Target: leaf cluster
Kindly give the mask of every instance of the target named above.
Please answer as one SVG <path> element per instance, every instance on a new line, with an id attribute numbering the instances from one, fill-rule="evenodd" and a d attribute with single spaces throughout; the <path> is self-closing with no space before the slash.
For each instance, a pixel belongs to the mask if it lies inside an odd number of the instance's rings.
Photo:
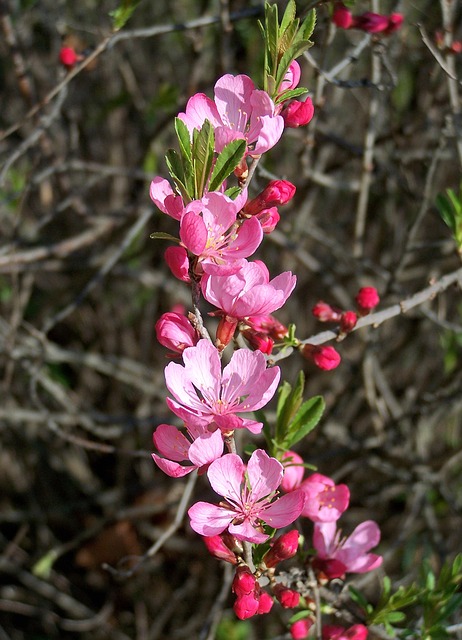
<path id="1" fill-rule="evenodd" d="M 454 190 L 450 189 L 446 189 L 446 195 L 440 193 L 436 198 L 436 205 L 441 217 L 445 223 L 450 229 L 456 243 L 459 254 L 462 254 L 462 182 L 459 188 L 459 194 L 456 194 Z"/>
<path id="2" fill-rule="evenodd" d="M 310 10 L 302 23 L 296 16 L 296 4 L 294 0 L 289 1 L 279 25 L 278 6 L 265 3 L 265 17 L 264 24 L 259 23 L 263 35 L 265 48 L 264 63 L 264 89 L 269 93 L 271 97 L 276 98 L 277 91 L 292 61 L 313 45 L 310 39 L 316 23 L 316 14 L 314 9 Z M 283 93 L 284 97 L 279 96 L 276 101 L 286 100 L 306 92 L 306 89 L 300 88 Z"/>
<path id="3" fill-rule="evenodd" d="M 192 140 L 189 131 L 185 124 L 180 118 L 175 118 L 175 129 L 179 144 L 179 153 L 173 149 L 168 150 L 165 157 L 168 169 L 177 190 L 181 195 L 185 204 L 193 200 L 200 199 L 206 190 L 211 191 L 216 191 L 236 168 L 244 156 L 246 148 L 245 139 L 234 140 L 227 144 L 219 154 L 215 153 L 215 139 L 213 125 L 206 119 L 200 130 L 194 129 Z"/>

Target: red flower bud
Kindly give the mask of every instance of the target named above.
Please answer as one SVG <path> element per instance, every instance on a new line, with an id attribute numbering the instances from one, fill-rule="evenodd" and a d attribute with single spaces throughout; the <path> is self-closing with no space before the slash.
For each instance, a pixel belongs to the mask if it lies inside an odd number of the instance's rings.
<path id="1" fill-rule="evenodd" d="M 354 17 L 352 26 L 356 28 L 364 31 L 370 33 L 376 33 L 383 32 L 387 30 L 389 23 L 389 18 L 385 15 L 379 14 L 371 12 L 366 12 L 358 16 Z"/>
<path id="2" fill-rule="evenodd" d="M 383 32 L 388 35 L 396 31 L 401 27 L 405 17 L 401 14 L 396 12 L 389 15 L 388 18 L 388 24 L 386 30 Z"/>
<path id="3" fill-rule="evenodd" d="M 349 333 L 353 330 L 356 325 L 358 320 L 357 315 L 354 311 L 345 311 L 342 315 L 340 321 L 340 330 L 341 334 L 345 334 Z"/>
<path id="4" fill-rule="evenodd" d="M 272 315 L 266 315 L 262 316 L 249 316 L 246 320 L 246 324 L 256 332 L 262 334 L 267 334 L 275 340 L 280 340 L 289 334 L 286 326 L 281 323 Z"/>
<path id="5" fill-rule="evenodd" d="M 264 234 L 268 234 L 272 232 L 275 228 L 280 220 L 280 216 L 278 211 L 276 207 L 270 207 L 272 208 L 264 209 L 255 216 L 260 223 L 262 230 Z"/>
<path id="6" fill-rule="evenodd" d="M 280 603 L 284 608 L 293 608 L 299 605 L 300 598 L 300 594 L 296 591 L 283 586 L 282 584 L 277 584 L 273 589 L 276 597 Z"/>
<path id="7" fill-rule="evenodd" d="M 341 363 L 341 357 L 334 347 L 328 346 L 327 347 L 305 344 L 300 347 L 301 354 L 307 359 L 313 361 L 316 366 L 321 369 L 326 371 L 334 369 Z"/>
<path id="8" fill-rule="evenodd" d="M 216 346 L 219 351 L 222 351 L 229 343 L 233 337 L 238 323 L 238 319 L 227 315 L 222 315 L 219 322 L 216 333 Z"/>
<path id="9" fill-rule="evenodd" d="M 322 631 L 322 640 L 366 640 L 368 636 L 368 628 L 361 624 L 357 624 L 346 629 L 343 627 L 335 625 L 324 625 Z"/>
<path id="10" fill-rule="evenodd" d="M 260 194 L 246 204 L 244 208 L 244 213 L 248 215 L 255 215 L 266 209 L 289 202 L 295 194 L 296 188 L 293 184 L 285 180 L 272 180 Z"/>
<path id="11" fill-rule="evenodd" d="M 173 275 L 180 280 L 188 283 L 190 282 L 189 271 L 189 260 L 186 249 L 184 247 L 176 246 L 171 246 L 166 249 L 164 256 L 165 260 Z"/>
<path id="12" fill-rule="evenodd" d="M 60 48 L 59 58 L 60 62 L 66 67 L 70 69 L 78 62 L 82 60 L 84 56 L 77 54 L 75 50 L 71 47 L 64 46 Z"/>
<path id="13" fill-rule="evenodd" d="M 236 556 L 225 543 L 221 535 L 214 535 L 216 536 L 203 537 L 204 542 L 210 554 L 219 559 L 221 559 L 232 564 L 237 564 L 237 560 Z"/>
<path id="14" fill-rule="evenodd" d="M 274 603 L 273 598 L 269 594 L 262 590 L 259 597 L 259 605 L 257 613 L 260 614 L 264 614 L 269 613 Z"/>
<path id="15" fill-rule="evenodd" d="M 309 617 L 297 621 L 291 625 L 290 629 L 290 633 L 293 640 L 303 640 L 308 637 L 309 631 L 312 626 L 313 626 L 314 622 L 313 618 Z"/>
<path id="16" fill-rule="evenodd" d="M 351 11 L 342 3 L 336 3 L 333 13 L 332 18 L 333 23 L 339 28 L 345 29 L 349 29 L 353 22 L 353 17 Z"/>
<path id="17" fill-rule="evenodd" d="M 258 350 L 265 354 L 270 355 L 272 351 L 274 344 L 274 340 L 267 335 L 254 332 L 252 329 L 248 329 L 241 332 L 243 336 L 254 350 Z"/>
<path id="18" fill-rule="evenodd" d="M 312 100 L 308 97 L 303 103 L 297 100 L 292 101 L 282 110 L 281 115 L 283 117 L 286 127 L 291 128 L 295 128 L 306 125 L 310 122 L 314 115 L 314 108 Z"/>
<path id="19" fill-rule="evenodd" d="M 280 562 L 294 556 L 297 552 L 299 540 L 299 532 L 296 530 L 292 530 L 278 537 L 264 557 L 264 561 L 267 567 L 270 568 L 275 567 Z"/>
<path id="20" fill-rule="evenodd" d="M 313 315 L 321 322 L 339 322 L 342 316 L 342 312 L 340 309 L 331 306 L 323 301 L 319 301 L 313 306 L 312 311 Z"/>
<path id="21" fill-rule="evenodd" d="M 238 566 L 233 580 L 232 587 L 232 591 L 239 597 L 250 594 L 255 592 L 257 581 L 255 577 L 247 566 Z"/>
<path id="22" fill-rule="evenodd" d="M 377 290 L 373 287 L 362 287 L 359 291 L 355 298 L 358 308 L 360 315 L 367 315 L 373 308 L 379 304 L 380 300 Z"/>
<path id="23" fill-rule="evenodd" d="M 233 609 L 236 615 L 240 620 L 244 620 L 250 618 L 258 613 L 259 605 L 259 599 L 255 593 L 249 593 L 238 597 L 233 605 Z"/>

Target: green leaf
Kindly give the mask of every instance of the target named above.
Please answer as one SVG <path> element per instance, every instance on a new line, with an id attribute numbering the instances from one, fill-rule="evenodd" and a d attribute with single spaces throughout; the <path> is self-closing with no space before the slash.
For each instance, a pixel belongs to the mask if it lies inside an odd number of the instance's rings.
<path id="1" fill-rule="evenodd" d="M 229 188 L 223 193 L 233 200 L 235 200 L 237 197 L 241 192 L 241 188 L 237 186 L 234 186 Z"/>
<path id="2" fill-rule="evenodd" d="M 310 40 L 315 28 L 316 22 L 316 12 L 313 8 L 307 15 L 301 26 L 299 33 L 300 33 L 301 39 L 306 40 Z"/>
<path id="3" fill-rule="evenodd" d="M 162 232 L 153 232 L 150 236 L 151 239 L 159 239 L 171 241 L 178 243 L 180 242 L 179 238 L 175 237 L 168 233 Z"/>
<path id="4" fill-rule="evenodd" d="M 325 409 L 325 400 L 320 396 L 315 396 L 302 404 L 302 405 L 297 412 L 290 426 L 290 430 L 288 436 L 287 448 L 291 448 L 294 444 L 298 442 L 311 432 L 319 422 Z"/>
<path id="5" fill-rule="evenodd" d="M 305 381 L 303 371 L 300 371 L 295 387 L 292 389 L 288 382 L 283 384 L 289 386 L 289 393 L 286 393 L 286 387 L 283 392 L 282 391 L 278 402 L 277 411 L 276 432 L 275 436 L 278 444 L 284 443 L 289 432 L 290 424 L 300 406 L 302 401 Z M 284 393 L 284 399 L 282 402 L 281 399 L 282 393 Z"/>
<path id="6" fill-rule="evenodd" d="M 295 98 L 308 92 L 308 88 L 300 87 L 295 89 L 285 91 L 274 99 L 274 102 L 277 104 L 284 101 Z"/>
<path id="7" fill-rule="evenodd" d="M 195 188 L 194 199 L 200 199 L 203 195 L 208 179 L 212 165 L 214 152 L 214 129 L 209 121 L 205 120 L 200 131 L 194 129 L 192 148 L 192 158 L 193 172 L 195 184 Z"/>
<path id="8" fill-rule="evenodd" d="M 57 549 L 52 549 L 38 560 L 34 565 L 32 569 L 32 573 L 37 577 L 44 580 L 48 580 L 54 564 L 61 554 Z"/>
<path id="9" fill-rule="evenodd" d="M 276 73 L 276 68 L 278 57 L 279 39 L 278 9 L 276 4 L 271 5 L 265 2 L 265 35 L 264 33 L 265 41 L 265 48 L 267 52 L 267 59 L 266 63 L 269 73 L 274 74 Z"/>
<path id="10" fill-rule="evenodd" d="M 239 164 L 243 157 L 246 150 L 246 140 L 234 140 L 227 144 L 217 158 L 210 178 L 209 191 L 216 191 Z"/>
<path id="11" fill-rule="evenodd" d="M 299 56 L 313 45 L 313 42 L 306 40 L 300 40 L 295 43 L 288 48 L 282 57 L 278 67 L 276 77 L 275 79 L 276 87 L 279 87 L 292 61 Z"/>
<path id="12" fill-rule="evenodd" d="M 279 30 L 279 37 L 282 37 L 288 28 L 292 25 L 295 20 L 296 16 L 296 5 L 295 0 L 289 0 L 284 13 Z"/>
<path id="13" fill-rule="evenodd" d="M 192 152 L 190 136 L 189 131 L 186 125 L 180 118 L 176 117 L 175 120 L 175 128 L 179 143 L 181 153 L 184 159 L 189 160 L 187 161 L 192 162 Z"/>
<path id="14" fill-rule="evenodd" d="M 108 13 L 112 20 L 113 31 L 118 31 L 125 26 L 126 22 L 128 21 L 135 10 L 140 1 L 141 0 L 122 0 L 119 6 L 114 10 Z"/>
<path id="15" fill-rule="evenodd" d="M 178 190 L 181 194 L 185 203 L 185 204 L 194 198 L 194 195 L 186 184 L 183 166 L 180 158 L 176 151 L 170 148 L 165 155 L 165 159 L 169 173 L 173 180 Z"/>

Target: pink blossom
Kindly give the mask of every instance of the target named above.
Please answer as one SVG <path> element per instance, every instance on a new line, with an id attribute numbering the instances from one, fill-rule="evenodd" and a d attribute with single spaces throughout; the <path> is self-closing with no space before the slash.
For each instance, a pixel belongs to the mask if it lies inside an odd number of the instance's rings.
<path id="1" fill-rule="evenodd" d="M 190 427 L 204 427 L 214 421 L 225 433 L 238 428 L 247 428 L 253 433 L 259 433 L 263 426 L 261 422 L 239 417 L 238 413 L 255 411 L 266 405 L 274 395 L 280 376 L 279 367 L 267 368 L 265 358 L 261 352 L 241 349 L 234 353 L 228 365 L 221 372 L 221 363 L 218 351 L 209 340 L 202 339 L 193 347 L 186 348 L 183 353 L 184 366 L 173 362 L 167 365 L 165 372 L 166 386 L 175 399 L 167 398 L 168 407 Z"/>
<path id="2" fill-rule="evenodd" d="M 290 628 L 290 633 L 293 640 L 303 640 L 308 637 L 309 631 L 314 623 L 314 618 L 308 617 L 297 621 L 292 624 Z"/>
<path id="3" fill-rule="evenodd" d="M 210 192 L 200 200 L 194 201 L 187 205 L 180 222 L 180 238 L 182 243 L 190 253 L 198 257 L 197 261 L 204 272 L 213 274 L 228 275 L 238 271 L 243 259 L 253 254 L 261 242 L 263 235 L 260 223 L 256 220 L 251 218 L 239 224 L 236 222 L 237 214 L 242 208 L 247 198 L 247 194 L 245 190 L 234 200 L 219 192 Z"/>
<path id="4" fill-rule="evenodd" d="M 322 631 L 322 640 L 366 640 L 368 636 L 368 628 L 361 624 L 356 624 L 346 629 L 343 627 L 335 625 L 324 625 Z"/>
<path id="5" fill-rule="evenodd" d="M 318 473 L 314 473 L 301 483 L 298 488 L 304 492 L 306 496 L 305 505 L 301 515 L 309 518 L 314 522 L 334 522 L 339 519 L 343 512 L 348 508 L 350 495 L 348 487 L 344 484 L 335 485 L 334 481 L 328 477 Z"/>
<path id="6" fill-rule="evenodd" d="M 153 435 L 154 444 L 158 450 L 165 458 L 153 453 L 152 457 L 159 468 L 171 477 L 181 477 L 198 468 L 200 474 L 205 472 L 209 464 L 221 456 L 223 452 L 223 436 L 218 428 L 213 433 L 204 428 L 186 427 L 190 440 L 180 432 L 178 428 L 167 424 L 162 424 L 157 427 Z M 184 461 L 191 462 L 188 466 L 180 465 Z"/>
<path id="7" fill-rule="evenodd" d="M 337 577 L 347 572 L 352 573 L 364 573 L 379 567 L 382 563 L 383 557 L 367 552 L 380 542 L 380 529 L 374 521 L 365 521 L 356 527 L 349 537 L 341 538 L 341 531 L 336 529 L 336 522 L 316 522 L 314 526 L 313 545 L 317 552 L 317 557 L 313 563 L 316 568 L 322 570 L 328 578 Z M 335 569 L 335 576 L 329 570 L 330 561 L 334 561 Z"/>
<path id="8" fill-rule="evenodd" d="M 226 454 L 211 464 L 207 473 L 211 485 L 215 492 L 225 498 L 219 505 L 202 502 L 195 503 L 188 511 L 191 521 L 191 528 L 201 535 L 217 535 L 226 529 L 238 539 L 259 543 L 266 541 L 269 537 L 263 530 L 263 522 L 274 528 L 281 528 L 293 522 L 300 514 L 305 499 L 302 492 L 294 492 L 275 499 L 283 474 L 283 467 L 276 459 L 268 456 L 264 450 L 257 449 L 252 455 L 246 468 L 241 458 L 235 454 Z"/>
<path id="9" fill-rule="evenodd" d="M 189 283 L 191 282 L 189 274 L 189 261 L 186 249 L 180 246 L 172 246 L 167 248 L 164 255 L 165 260 L 173 275 L 180 280 Z"/>
<path id="10" fill-rule="evenodd" d="M 199 337 L 197 332 L 193 327 L 188 319 L 185 315 L 173 312 L 168 312 L 163 314 L 156 323 L 155 328 L 157 339 L 160 344 L 177 353 L 182 353 L 186 347 L 193 346 L 197 343 Z"/>
<path id="11" fill-rule="evenodd" d="M 291 492 L 299 487 L 303 479 L 305 469 L 303 465 L 304 463 L 303 459 L 296 453 L 292 451 L 285 451 L 281 461 L 285 470 L 284 476 L 280 487 L 286 492 Z"/>
<path id="12" fill-rule="evenodd" d="M 296 128 L 307 125 L 312 119 L 314 115 L 314 106 L 311 98 L 307 97 L 305 101 L 292 100 L 286 105 L 281 113 L 285 126 L 289 128 Z"/>
<path id="13" fill-rule="evenodd" d="M 214 101 L 200 92 L 189 99 L 185 113 L 181 113 L 177 116 L 184 122 L 192 135 L 193 129 L 200 129 L 206 119 L 211 123 L 215 131 L 215 145 L 216 151 L 220 152 L 226 144 L 235 139 L 245 139 L 247 143 L 247 153 L 258 156 L 272 148 L 279 140 L 283 132 L 284 124 L 282 117 L 275 114 L 275 106 L 269 95 L 265 91 L 257 90 L 252 80 L 246 75 L 234 75 L 226 74 L 219 79 L 215 85 L 214 94 Z"/>
<path id="14" fill-rule="evenodd" d="M 300 79 L 301 75 L 301 71 L 299 63 L 294 60 L 290 65 L 278 89 L 278 94 L 281 95 L 285 91 L 294 89 L 298 86 Z"/>
<path id="15" fill-rule="evenodd" d="M 240 271 L 227 277 L 212 275 L 206 275 L 201 282 L 202 292 L 207 301 L 229 316 L 241 319 L 248 316 L 269 314 L 283 305 L 295 287 L 296 277 L 290 272 L 284 272 L 270 281 L 268 269 L 261 261 L 250 262 L 244 261 Z"/>
<path id="16" fill-rule="evenodd" d="M 182 197 L 174 192 L 169 182 L 161 177 L 155 177 L 152 181 L 150 187 L 150 196 L 155 205 L 164 213 L 177 220 L 180 220 L 184 209 L 184 205 Z"/>

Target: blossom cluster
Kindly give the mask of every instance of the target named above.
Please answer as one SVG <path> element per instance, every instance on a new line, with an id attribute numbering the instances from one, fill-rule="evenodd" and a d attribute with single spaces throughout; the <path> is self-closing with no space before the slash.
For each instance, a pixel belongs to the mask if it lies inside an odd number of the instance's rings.
<path id="1" fill-rule="evenodd" d="M 296 286 L 296 277 L 289 270 L 272 277 L 262 260 L 250 260 L 266 235 L 273 232 L 280 219 L 279 207 L 292 200 L 297 188 L 287 180 L 272 180 L 256 195 L 249 197 L 250 180 L 261 155 L 274 148 L 285 128 L 307 125 L 315 112 L 310 98 L 299 102 L 301 69 L 297 62 L 277 55 L 274 76 L 268 76 L 263 91 L 247 75 L 224 75 L 215 84 L 213 99 L 200 92 L 193 95 L 175 121 L 182 156 L 167 155 L 171 181 L 158 176 L 151 182 L 150 197 L 160 211 L 178 223 L 178 236 L 158 235 L 175 243 L 165 251 L 165 260 L 173 275 L 191 287 L 194 312 L 187 314 L 178 309 L 163 314 L 154 327 L 159 342 L 169 350 L 171 360 L 165 368 L 166 404 L 175 417 L 174 424 L 159 424 L 152 435 L 156 451 L 151 455 L 158 468 L 175 479 L 194 472 L 206 478 L 218 499 L 196 501 L 187 511 L 191 528 L 203 538 L 210 554 L 237 567 L 231 589 L 235 595 L 234 610 L 240 620 L 269 612 L 276 601 L 285 609 L 298 609 L 297 619 L 290 626 L 292 638 L 304 638 L 321 614 L 307 593 L 312 574 L 320 586 L 349 573 L 363 573 L 379 567 L 383 558 L 369 551 L 379 543 L 380 532 L 376 522 L 364 521 L 345 539 L 336 524 L 349 505 L 349 487 L 317 472 L 305 476 L 306 463 L 289 445 L 299 437 L 282 433 L 279 445 L 254 449 L 246 463 L 236 448 L 235 431 L 258 437 L 266 426 L 260 415 L 248 415 L 265 408 L 275 395 L 281 376 L 280 368 L 270 361 L 273 348 L 292 344 L 326 370 L 326 351 L 301 342 L 272 314 L 283 306 Z M 318 319 L 339 322 L 344 334 L 354 329 L 353 319 L 373 308 L 371 292 L 363 288 L 356 298 L 357 312 L 344 312 L 318 302 Z M 302 564 L 307 588 L 302 590 L 284 574 L 276 574 L 280 563 L 298 556 Z M 348 628 L 323 625 L 323 638 L 366 638 L 368 629 L 360 624 Z M 211 339 L 198 310 L 201 297 L 214 309 L 208 314 L 217 319 L 215 339 Z M 275 534 L 296 522 L 299 528 L 310 522 L 312 545 L 305 545 L 298 529 Z M 306 47 L 312 31 L 307 18 L 300 29 Z M 222 366 L 222 355 L 231 343 L 235 348 Z"/>

